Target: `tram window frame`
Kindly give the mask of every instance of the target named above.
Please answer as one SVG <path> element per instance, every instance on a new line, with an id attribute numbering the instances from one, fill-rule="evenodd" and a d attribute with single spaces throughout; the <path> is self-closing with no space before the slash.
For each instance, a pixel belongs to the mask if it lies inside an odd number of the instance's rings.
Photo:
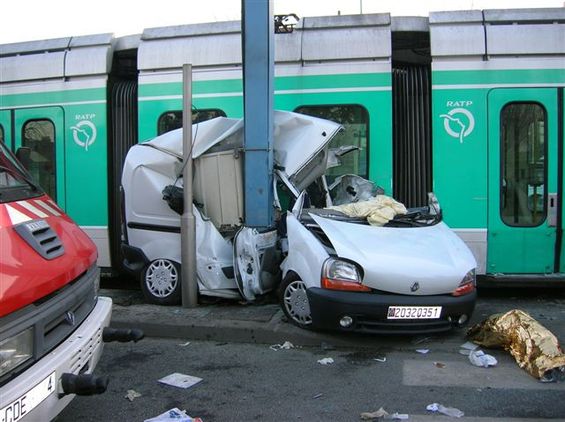
<path id="1" fill-rule="evenodd" d="M 43 122 L 51 125 L 52 133 L 52 138 L 50 141 L 52 144 L 52 149 L 50 152 L 51 157 L 45 157 L 47 158 L 51 158 L 50 162 L 52 163 L 52 183 L 50 183 L 46 186 L 39 176 L 45 173 L 40 169 L 37 176 L 34 178 L 45 192 L 55 201 L 57 201 L 57 153 L 56 149 L 57 135 L 56 125 L 50 118 L 33 118 L 25 121 L 21 127 L 21 146 L 30 148 L 32 152 L 36 152 L 38 154 L 44 155 L 40 153 L 32 146 L 26 144 L 26 141 L 31 140 L 26 135 L 26 129 L 28 125 L 32 123 Z M 30 167 L 25 169 L 33 176 L 35 176 L 34 172 Z M 36 163 L 36 161 L 30 159 L 30 163 Z M 38 141 L 42 143 L 42 140 Z"/>
<path id="2" fill-rule="evenodd" d="M 548 125 L 547 111 L 544 105 L 536 101 L 513 101 L 505 104 L 500 110 L 499 123 L 499 135 L 500 139 L 499 146 L 500 155 L 499 202 L 499 210 L 501 221 L 506 225 L 510 227 L 520 227 L 529 228 L 538 227 L 544 224 L 547 220 L 548 202 L 548 135 L 547 131 Z M 543 196 L 543 206 L 541 210 L 537 211 L 531 211 L 531 215 L 535 215 L 534 213 L 539 212 L 542 218 L 534 221 L 530 224 L 520 220 L 521 216 L 514 213 L 505 215 L 506 201 L 510 198 L 506 197 L 507 184 L 505 185 L 506 154 L 505 147 L 506 142 L 505 137 L 508 126 L 506 123 L 509 119 L 505 119 L 505 113 L 509 107 L 521 105 L 532 106 L 539 107 L 543 117 L 543 120 L 533 120 L 529 121 L 527 130 L 540 130 L 535 127 L 541 123 L 543 124 L 543 183 L 539 183 L 544 187 Z M 526 163 L 536 167 L 535 156 L 535 145 L 532 146 L 531 140 L 535 141 L 535 136 L 534 138 L 526 132 L 527 140 Z M 530 210 L 530 196 L 527 191 L 526 196 L 526 207 Z M 521 167 L 517 170 L 524 170 Z M 528 182 L 528 191 L 530 185 Z M 537 207 L 534 201 L 534 207 Z M 517 201 L 517 197 L 513 200 Z"/>
<path id="3" fill-rule="evenodd" d="M 369 179 L 370 135 L 370 115 L 366 107 L 360 104 L 348 103 L 344 104 L 311 104 L 301 105 L 295 108 L 294 112 L 331 120 L 340 124 L 347 130 L 347 124 L 364 124 L 365 128 L 365 143 L 364 148 L 360 145 L 360 150 L 351 152 L 341 160 L 346 160 L 354 154 L 358 154 L 357 171 L 352 172 L 342 171 L 333 171 L 330 168 L 326 176 L 329 184 L 339 176 L 347 174 L 356 174 L 366 179 Z M 332 118 L 331 113 L 331 108 L 354 108 L 360 110 L 355 112 L 355 117 L 359 112 L 361 117 L 361 122 L 342 122 Z M 337 143 L 340 139 L 339 133 L 331 143 Z M 327 112 L 314 113 L 309 110 L 323 110 Z M 343 142 L 337 145 L 352 145 L 352 143 Z M 346 167 L 344 166 L 338 166 L 335 170 Z M 364 173 L 359 171 L 364 165 Z M 364 154 L 364 162 L 362 165 L 362 154 Z"/>
<path id="4" fill-rule="evenodd" d="M 182 118 L 183 110 L 167 110 L 160 115 L 157 121 L 157 136 L 161 135 L 168 132 L 182 127 Z M 216 108 L 208 108 L 206 109 L 193 109 L 192 116 L 192 122 L 193 124 L 202 122 L 217 117 L 227 117 L 226 113 L 222 109 Z M 177 124 L 173 127 L 165 129 L 167 130 L 162 130 L 162 125 L 165 125 L 162 121 L 166 116 L 171 114 L 175 115 L 175 121 L 180 122 Z M 218 114 L 215 116 L 202 119 L 195 118 L 198 114 L 203 112 L 206 113 L 216 112 Z"/>

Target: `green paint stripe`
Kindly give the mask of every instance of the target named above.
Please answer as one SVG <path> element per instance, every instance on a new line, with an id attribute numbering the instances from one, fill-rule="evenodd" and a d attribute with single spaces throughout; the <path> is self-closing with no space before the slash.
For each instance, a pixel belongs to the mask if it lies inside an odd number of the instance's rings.
<path id="1" fill-rule="evenodd" d="M 92 88 L 90 89 L 86 89 L 62 91 L 44 92 L 32 93 L 16 94 L 0 95 L 0 107 L 12 107 L 42 104 L 56 104 L 74 102 L 103 101 L 106 100 L 106 88 Z"/>
<path id="2" fill-rule="evenodd" d="M 290 90 L 336 88 L 369 87 L 391 87 L 391 75 L 388 73 L 369 73 L 367 74 L 318 75 L 279 77 L 275 78 L 275 90 L 279 91 Z M 241 79 L 226 80 L 194 81 L 192 86 L 193 94 L 226 93 L 238 93 L 243 91 L 243 83 Z M 182 91 L 182 82 L 171 82 L 173 83 L 145 84 L 139 86 L 139 97 L 154 96 L 181 95 Z"/>
<path id="3" fill-rule="evenodd" d="M 516 70 L 471 70 L 459 71 L 455 70 L 445 71 L 436 71 L 432 72 L 432 85 L 462 85 L 485 84 L 550 83 L 565 83 L 565 69 L 518 69 Z"/>

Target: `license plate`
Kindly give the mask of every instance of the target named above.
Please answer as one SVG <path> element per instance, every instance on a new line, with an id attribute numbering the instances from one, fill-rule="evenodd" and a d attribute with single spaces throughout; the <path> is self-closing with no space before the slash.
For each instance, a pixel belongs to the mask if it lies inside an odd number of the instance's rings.
<path id="1" fill-rule="evenodd" d="M 56 380 L 55 371 L 34 387 L 4 408 L 0 409 L 0 422 L 15 422 L 21 419 L 30 412 L 56 390 Z"/>
<path id="2" fill-rule="evenodd" d="M 440 318 L 442 307 L 440 306 L 389 306 L 388 310 L 387 319 L 436 319 Z"/>

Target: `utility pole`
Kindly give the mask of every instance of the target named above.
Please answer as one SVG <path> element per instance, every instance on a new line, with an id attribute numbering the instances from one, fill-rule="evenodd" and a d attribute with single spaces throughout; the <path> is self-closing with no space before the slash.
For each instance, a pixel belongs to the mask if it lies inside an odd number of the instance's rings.
<path id="1" fill-rule="evenodd" d="M 198 294 L 198 290 L 196 264 L 196 248 L 195 219 L 192 207 L 193 199 L 192 154 L 192 64 L 184 64 L 183 69 L 183 160 L 184 165 L 183 170 L 183 199 L 184 209 L 181 218 L 181 281 L 182 303 L 182 307 L 194 307 L 198 306 L 197 298 Z"/>

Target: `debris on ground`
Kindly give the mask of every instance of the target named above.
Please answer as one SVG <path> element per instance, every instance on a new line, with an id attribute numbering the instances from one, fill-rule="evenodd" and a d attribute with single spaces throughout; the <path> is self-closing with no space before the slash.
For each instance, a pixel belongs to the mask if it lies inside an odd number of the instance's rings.
<path id="1" fill-rule="evenodd" d="M 296 347 L 291 343 L 292 342 L 286 341 L 282 344 L 275 344 L 270 346 L 270 349 L 275 351 L 282 350 L 280 349 L 288 350 Z"/>
<path id="2" fill-rule="evenodd" d="M 378 357 L 380 358 L 375 358 L 372 360 L 377 361 L 382 363 L 386 362 L 387 358 L 386 360 L 386 357 Z"/>
<path id="3" fill-rule="evenodd" d="M 565 355 L 556 337 L 546 328 L 525 312 L 520 310 L 512 310 L 502 314 L 492 315 L 482 322 L 470 328 L 467 333 L 468 337 L 477 344 L 486 347 L 494 347 L 503 348 L 512 355 L 520 367 L 536 378 L 542 380 L 547 379 L 544 375 L 549 374 L 549 379 L 559 380 L 559 378 L 551 375 L 565 372 Z"/>
<path id="4" fill-rule="evenodd" d="M 316 399 L 321 398 L 323 395 L 323 393 L 319 393 L 315 395 L 311 398 Z"/>
<path id="5" fill-rule="evenodd" d="M 202 418 L 193 418 L 186 414 L 186 412 L 177 408 L 173 408 L 155 417 L 148 419 L 144 420 L 144 422 L 164 422 L 168 421 L 183 422 L 202 422 Z"/>
<path id="6" fill-rule="evenodd" d="M 141 397 L 142 395 L 142 394 L 134 390 L 127 390 L 127 393 L 124 397 L 128 399 L 131 402 L 133 402 L 135 398 Z"/>
<path id="7" fill-rule="evenodd" d="M 197 377 L 192 376 L 178 373 L 174 373 L 169 375 L 158 380 L 158 382 L 176 387 L 182 388 L 184 389 L 189 388 L 203 380 Z"/>
<path id="8" fill-rule="evenodd" d="M 329 357 L 328 357 L 321 359 L 316 362 L 322 365 L 326 365 L 333 364 L 334 362 L 333 358 Z"/>
<path id="9" fill-rule="evenodd" d="M 469 356 L 470 353 L 478 348 L 478 345 L 475 344 L 470 342 L 463 343 L 460 347 L 459 353 L 465 355 L 465 356 Z"/>
<path id="10" fill-rule="evenodd" d="M 440 413 L 449 416 L 459 418 L 463 416 L 464 416 L 464 412 L 456 408 L 450 407 L 446 407 L 441 404 L 437 403 L 432 403 L 432 404 L 427 405 L 426 410 L 436 413 Z"/>
<path id="11" fill-rule="evenodd" d="M 420 354 L 427 354 L 429 351 L 429 349 L 416 349 L 416 352 Z"/>
<path id="12" fill-rule="evenodd" d="M 183 347 L 185 347 L 191 344 L 191 342 L 190 341 L 186 341 L 188 342 L 178 344 L 178 346 Z"/>
<path id="13" fill-rule="evenodd" d="M 491 366 L 496 366 L 498 362 L 493 356 L 486 354 L 481 350 L 474 350 L 469 353 L 469 360 L 474 366 L 487 368 Z"/>
<path id="14" fill-rule="evenodd" d="M 363 412 L 360 416 L 362 420 L 373 420 L 377 419 L 390 420 L 405 420 L 409 419 L 409 414 L 400 414 L 396 412 L 391 414 L 390 414 L 385 410 L 381 407 L 380 409 L 374 412 Z"/>
<path id="15" fill-rule="evenodd" d="M 436 367 L 441 369 L 446 367 L 446 364 L 444 363 L 435 361 L 434 363 L 433 361 L 434 366 L 436 366 Z"/>

